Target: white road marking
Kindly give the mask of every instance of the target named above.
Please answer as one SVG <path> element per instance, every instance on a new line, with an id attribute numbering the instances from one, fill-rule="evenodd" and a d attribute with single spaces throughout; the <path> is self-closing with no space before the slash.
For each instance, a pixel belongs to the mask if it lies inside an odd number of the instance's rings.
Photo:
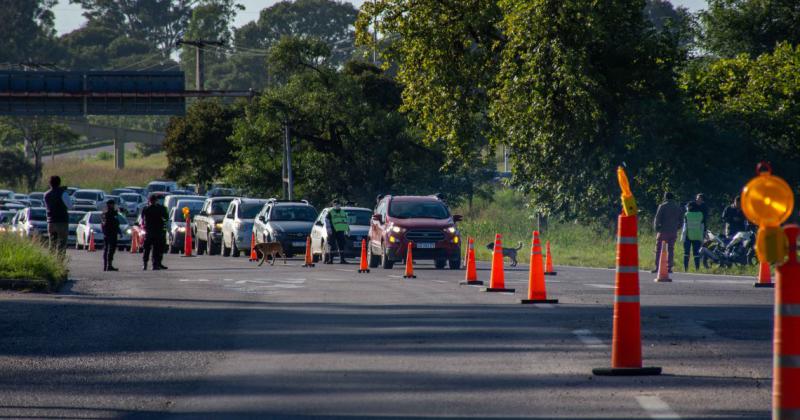
<path id="1" fill-rule="evenodd" d="M 600 284 L 584 284 L 587 286 L 604 289 L 613 289 L 617 286 L 614 285 Z"/>
<path id="2" fill-rule="evenodd" d="M 398 275 L 390 275 L 387 277 L 394 278 L 398 279 L 403 278 L 402 276 Z"/>
<path id="3" fill-rule="evenodd" d="M 206 279 L 179 279 L 180 282 L 207 282 L 210 280 Z"/>
<path id="4" fill-rule="evenodd" d="M 605 348 L 606 346 L 600 339 L 594 336 L 590 330 L 586 329 L 580 329 L 572 331 L 583 344 L 590 348 Z"/>
<path id="5" fill-rule="evenodd" d="M 669 405 L 657 396 L 640 395 L 635 397 L 639 404 L 648 414 L 651 419 L 680 419 L 681 417 L 671 409 Z"/>
<path id="6" fill-rule="evenodd" d="M 334 270 L 338 271 L 351 273 L 353 272 L 357 272 L 357 270 L 349 269 L 345 269 L 337 268 Z"/>
<path id="7" fill-rule="evenodd" d="M 439 280 L 431 280 L 438 283 L 448 283 L 447 281 Z"/>

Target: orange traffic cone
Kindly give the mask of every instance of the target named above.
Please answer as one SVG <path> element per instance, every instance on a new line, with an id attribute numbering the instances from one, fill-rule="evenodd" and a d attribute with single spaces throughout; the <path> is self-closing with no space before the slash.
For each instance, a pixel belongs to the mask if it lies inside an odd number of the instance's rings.
<path id="1" fill-rule="evenodd" d="M 193 241 L 191 230 L 191 226 L 189 217 L 187 214 L 185 222 L 184 246 L 184 253 L 183 257 L 193 257 L 192 253 Z"/>
<path id="2" fill-rule="evenodd" d="M 311 240 L 310 235 L 307 239 L 306 243 L 305 260 L 303 267 L 314 267 L 315 265 L 313 262 L 313 258 L 311 252 Z"/>
<path id="3" fill-rule="evenodd" d="M 483 281 L 477 280 L 477 276 L 475 256 L 474 247 L 474 239 L 469 237 L 468 242 L 468 246 L 466 260 L 466 273 L 465 280 L 459 284 L 464 285 L 484 285 Z"/>
<path id="4" fill-rule="evenodd" d="M 405 272 L 403 278 L 416 278 L 416 275 L 414 275 L 413 261 L 412 250 L 413 246 L 413 242 L 409 241 L 407 248 L 406 261 Z"/>
<path id="5" fill-rule="evenodd" d="M 546 243 L 546 251 L 545 270 L 544 275 L 557 275 L 557 273 L 554 269 L 549 239 Z"/>
<path id="6" fill-rule="evenodd" d="M 366 239 L 362 239 L 361 248 L 360 264 L 359 268 L 358 273 L 369 273 L 370 271 L 368 265 L 368 261 L 366 245 Z"/>
<path id="7" fill-rule="evenodd" d="M 754 283 L 754 287 L 761 288 L 772 288 L 776 285 L 771 282 L 771 277 L 770 267 L 769 263 L 761 262 L 760 264 L 760 268 L 756 283 Z"/>
<path id="8" fill-rule="evenodd" d="M 668 272 L 669 268 L 668 255 L 668 243 L 665 241 L 663 241 L 659 258 L 658 272 L 657 276 L 654 280 L 654 282 L 672 282 Z"/>
<path id="9" fill-rule="evenodd" d="M 505 288 L 504 281 L 504 274 L 501 236 L 500 234 L 496 234 L 493 251 L 491 272 L 490 277 L 490 283 L 488 288 L 483 288 L 482 291 L 487 292 L 505 292 L 514 293 L 516 289 Z"/>
<path id="10" fill-rule="evenodd" d="M 798 308 L 800 308 L 800 265 L 797 260 L 797 239 L 800 228 L 796 225 L 787 225 L 783 230 L 788 239 L 788 261 L 776 268 L 775 281 L 776 285 L 775 296 L 774 336 L 772 414 L 772 419 L 782 419 L 797 418 L 796 414 L 800 411 L 800 370 L 797 363 L 800 358 L 800 346 L 798 346 L 798 335 L 800 331 L 800 323 L 798 323 Z"/>
<path id="11" fill-rule="evenodd" d="M 257 253 L 255 248 L 256 242 L 255 237 L 255 233 L 253 232 L 251 236 L 251 248 L 250 252 L 249 261 L 257 261 L 258 259 Z"/>
<path id="12" fill-rule="evenodd" d="M 629 376 L 658 375 L 662 372 L 660 367 L 642 367 L 642 352 L 638 256 L 637 231 L 637 215 L 630 216 L 620 215 L 618 219 L 618 229 L 616 265 L 616 283 L 614 305 L 612 347 L 611 368 L 597 368 L 592 370 L 595 375 L 612 376 Z"/>
<path id="13" fill-rule="evenodd" d="M 90 233 L 89 241 L 88 252 L 96 252 L 96 248 L 94 236 L 94 232 L 93 229 Z"/>
<path id="14" fill-rule="evenodd" d="M 541 245 L 538 231 L 534 231 L 533 236 L 530 260 L 529 279 L 529 286 L 528 299 L 521 300 L 521 304 L 544 303 L 558 303 L 557 299 L 547 299 L 546 286 L 544 276 L 544 271 L 542 259 Z"/>
<path id="15" fill-rule="evenodd" d="M 138 252 L 138 236 L 136 232 L 137 231 L 132 231 L 131 238 L 131 240 L 130 253 L 134 254 Z"/>

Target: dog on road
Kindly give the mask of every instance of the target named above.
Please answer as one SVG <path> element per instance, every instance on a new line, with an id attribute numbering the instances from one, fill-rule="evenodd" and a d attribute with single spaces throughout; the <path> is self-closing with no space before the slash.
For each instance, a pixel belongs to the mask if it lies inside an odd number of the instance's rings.
<path id="1" fill-rule="evenodd" d="M 524 243 L 519 242 L 517 248 L 502 248 L 502 254 L 504 258 L 508 257 L 511 261 L 510 267 L 517 267 L 517 257 L 518 251 L 522 249 Z M 493 252 L 494 248 L 494 242 L 487 244 L 487 249 Z"/>
<path id="2" fill-rule="evenodd" d="M 255 251 L 261 255 L 261 259 L 258 265 L 261 266 L 266 260 L 268 256 L 271 257 L 270 265 L 274 265 L 277 256 L 280 255 L 283 259 L 285 265 L 286 263 L 286 255 L 282 246 L 281 242 L 265 242 L 263 243 L 257 243 L 255 246 Z"/>

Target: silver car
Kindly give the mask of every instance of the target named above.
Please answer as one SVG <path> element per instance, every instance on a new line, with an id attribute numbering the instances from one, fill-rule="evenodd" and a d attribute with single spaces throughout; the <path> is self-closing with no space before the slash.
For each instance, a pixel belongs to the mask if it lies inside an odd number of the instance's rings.
<path id="1" fill-rule="evenodd" d="M 106 208 L 105 200 L 106 202 L 105 194 L 103 191 L 94 189 L 78 189 L 72 196 L 72 198 L 76 204 L 80 202 L 81 203 L 92 203 L 95 207 L 96 210 L 102 210 Z"/>
<path id="2" fill-rule="evenodd" d="M 130 193 L 124 193 L 120 194 L 120 198 L 122 202 L 119 208 L 123 209 L 128 217 L 131 218 L 135 217 L 146 204 L 146 199 L 138 193 L 132 192 Z"/>
<path id="3" fill-rule="evenodd" d="M 230 204 L 223 220 L 222 233 L 222 255 L 238 257 L 242 250 L 249 250 L 251 245 L 251 236 L 253 232 L 254 219 L 263 207 L 267 200 L 257 199 L 235 198 Z"/>
<path id="4" fill-rule="evenodd" d="M 46 212 L 45 208 L 37 207 L 39 208 L 27 208 L 23 209 L 18 212 L 16 231 L 20 236 L 27 237 L 37 237 L 46 238 L 48 237 Z"/>
<path id="5" fill-rule="evenodd" d="M 100 248 L 104 245 L 105 239 L 102 229 L 102 213 L 98 211 L 87 212 L 79 222 L 76 228 L 76 248 L 87 248 L 90 242 L 90 235 L 94 231 L 94 239 L 96 248 Z M 130 247 L 131 241 L 131 229 L 126 218 L 120 214 L 118 214 L 122 234 L 118 239 L 118 249 L 123 250 Z"/>

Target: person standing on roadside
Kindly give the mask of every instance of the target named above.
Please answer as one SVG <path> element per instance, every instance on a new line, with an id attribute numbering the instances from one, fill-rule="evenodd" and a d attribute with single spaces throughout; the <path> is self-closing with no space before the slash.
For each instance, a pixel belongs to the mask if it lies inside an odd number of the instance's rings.
<path id="1" fill-rule="evenodd" d="M 60 254 L 65 255 L 69 229 L 69 209 L 72 208 L 72 201 L 66 189 L 61 186 L 61 178 L 58 176 L 51 176 L 49 180 L 50 189 L 44 195 L 48 226 L 49 246 L 51 250 L 57 250 Z"/>
<path id="2" fill-rule="evenodd" d="M 744 215 L 741 209 L 740 196 L 737 195 L 734 199 L 732 203 L 723 210 L 722 217 L 724 224 L 724 233 L 727 238 L 730 239 L 739 232 L 745 231 L 748 226 L 747 220 Z"/>
<path id="3" fill-rule="evenodd" d="M 690 202 L 687 206 L 683 226 L 682 235 L 684 250 L 683 264 L 684 270 L 688 272 L 690 256 L 690 250 L 694 258 L 695 271 L 699 271 L 700 259 L 699 251 L 703 241 L 705 232 L 705 227 L 702 221 L 703 215 L 699 205 L 695 202 Z"/>
<path id="4" fill-rule="evenodd" d="M 346 240 L 346 236 L 349 232 L 349 225 L 347 215 L 347 213 L 342 209 L 338 200 L 334 201 L 334 207 L 327 214 L 333 233 L 341 264 L 348 264 L 344 257 L 344 249 Z"/>
<path id="5" fill-rule="evenodd" d="M 104 271 L 119 271 L 113 265 L 113 260 L 118 244 L 118 238 L 122 233 L 120 226 L 119 215 L 113 200 L 108 200 L 106 204 L 107 208 L 102 215 L 102 229 L 105 239 L 105 244 L 103 252 Z"/>
<path id="6" fill-rule="evenodd" d="M 667 242 L 668 260 L 668 266 L 669 272 L 672 272 L 674 256 L 674 246 L 677 239 L 677 233 L 681 226 L 683 218 L 683 211 L 678 203 L 674 199 L 674 195 L 670 192 L 664 193 L 664 202 L 658 208 L 654 220 L 654 229 L 657 233 L 656 238 L 655 256 L 656 268 L 651 272 L 656 273 L 658 271 L 663 242 Z"/>
<path id="7" fill-rule="evenodd" d="M 708 207 L 705 201 L 705 195 L 702 193 L 698 193 L 695 198 L 694 202 L 698 205 L 698 210 L 703 214 L 702 223 L 705 229 L 708 225 L 708 218 L 709 212 Z M 687 206 L 688 208 L 688 203 Z"/>
<path id="8" fill-rule="evenodd" d="M 145 234 L 143 261 L 143 270 L 147 270 L 147 265 L 152 251 L 152 270 L 168 269 L 162 263 L 163 254 L 166 246 L 166 222 L 168 218 L 167 209 L 158 202 L 158 197 L 152 194 L 149 198 L 149 204 L 142 212 L 142 219 L 144 224 Z"/>

